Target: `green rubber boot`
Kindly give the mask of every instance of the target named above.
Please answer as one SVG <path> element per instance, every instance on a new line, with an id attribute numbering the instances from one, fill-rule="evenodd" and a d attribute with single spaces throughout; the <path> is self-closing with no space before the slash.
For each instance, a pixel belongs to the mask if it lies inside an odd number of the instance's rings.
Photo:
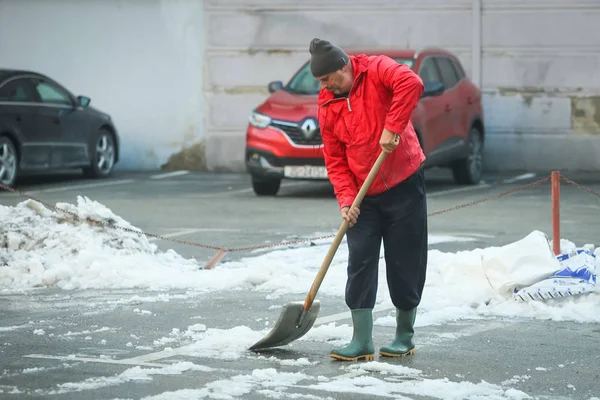
<path id="1" fill-rule="evenodd" d="M 355 310 L 351 310 L 353 325 L 353 336 L 351 342 L 345 347 L 334 349 L 330 352 L 330 356 L 336 359 L 346 361 L 355 361 L 363 359 L 367 361 L 374 360 L 374 347 L 372 339 L 372 332 L 373 324 L 372 309 L 359 309 Z"/>
<path id="2" fill-rule="evenodd" d="M 396 309 L 396 320 L 397 324 L 395 337 L 390 346 L 382 346 L 380 349 L 380 355 L 390 357 L 401 357 L 414 354 L 414 345 L 413 341 L 414 331 L 414 324 L 416 317 L 416 307 L 409 311 L 403 311 L 399 309 Z"/>

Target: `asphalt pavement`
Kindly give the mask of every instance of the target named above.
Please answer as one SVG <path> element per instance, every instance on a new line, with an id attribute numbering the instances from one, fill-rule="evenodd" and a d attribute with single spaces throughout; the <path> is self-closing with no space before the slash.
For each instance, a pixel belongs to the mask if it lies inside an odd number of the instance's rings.
<path id="1" fill-rule="evenodd" d="M 155 294 L 137 290 L 94 290 L 66 291 L 40 288 L 27 292 L 0 296 L 0 398 L 136 399 L 175 390 L 212 388 L 237 382 L 226 380 L 264 367 L 292 373 L 301 372 L 314 377 L 313 383 L 352 376 L 352 372 L 329 359 L 330 344 L 303 340 L 267 355 L 231 359 L 191 354 L 185 350 L 191 345 L 189 338 L 173 335 L 173 328 L 186 329 L 200 313 L 203 325 L 224 329 L 243 325 L 259 330 L 263 320 L 274 317 L 273 302 L 258 293 L 220 292 L 207 297 L 185 296 L 185 291 L 169 291 L 169 302 L 144 301 L 144 296 Z M 331 186 L 326 182 L 285 182 L 278 197 L 255 197 L 246 174 L 118 172 L 107 180 L 86 180 L 71 174 L 27 179 L 16 189 L 50 204 L 61 202 L 75 203 L 78 196 L 86 196 L 101 203 L 140 229 L 165 238 L 155 241 L 162 250 L 173 249 L 184 257 L 206 262 L 216 253 L 211 247 L 238 248 L 259 248 L 284 241 L 334 234 L 341 220 Z M 600 396 L 600 325 L 493 318 L 422 327 L 420 331 L 420 350 L 414 358 L 385 362 L 421 370 L 428 378 L 500 384 L 510 382 L 510 386 L 539 399 L 591 399 Z M 469 236 L 474 241 L 441 243 L 430 246 L 445 252 L 503 245 L 521 239 L 535 229 L 552 235 L 550 181 L 509 193 L 550 175 L 525 173 L 486 175 L 480 185 L 469 187 L 455 186 L 446 171 L 429 171 L 427 177 L 430 230 L 433 234 Z M 569 178 L 585 186 L 589 191 L 562 182 L 561 187 L 561 236 L 579 244 L 600 242 L 600 174 L 566 174 Z M 301 383 L 280 392 L 265 384 L 238 391 L 241 399 L 288 397 L 351 399 L 384 397 L 332 392 Z M 159 369 L 180 361 L 190 361 L 204 369 L 144 376 L 143 369 Z M 0 193 L 0 205 L 14 205 L 26 198 L 14 193 Z M 349 323 L 341 300 L 338 308 L 327 308 L 334 321 Z M 374 331 L 375 342 L 387 342 L 394 328 L 378 326 Z M 224 260 L 237 260 L 250 254 L 247 250 L 227 252 Z M 148 310 L 152 318 L 131 318 L 138 310 Z M 442 392 L 405 398 L 444 398 Z M 285 296 L 276 300 L 277 305 L 299 298 Z M 312 365 L 306 367 L 293 361 L 306 357 Z M 139 366 L 136 376 L 119 374 Z M 69 386 L 69 382 L 88 382 L 87 386 Z M 41 329 L 54 335 L 34 333 Z M 136 296 L 136 302 L 121 301 Z M 170 342 L 156 342 L 171 336 Z"/>

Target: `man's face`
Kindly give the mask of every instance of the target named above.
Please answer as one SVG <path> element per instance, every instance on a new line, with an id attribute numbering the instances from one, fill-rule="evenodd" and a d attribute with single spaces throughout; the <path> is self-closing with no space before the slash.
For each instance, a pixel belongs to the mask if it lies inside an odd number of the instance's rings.
<path id="1" fill-rule="evenodd" d="M 348 92 L 351 86 L 352 78 L 348 76 L 348 69 L 346 66 L 341 69 L 329 74 L 316 78 L 320 83 L 321 90 L 322 89 L 330 90 L 333 94 L 337 95 Z"/>

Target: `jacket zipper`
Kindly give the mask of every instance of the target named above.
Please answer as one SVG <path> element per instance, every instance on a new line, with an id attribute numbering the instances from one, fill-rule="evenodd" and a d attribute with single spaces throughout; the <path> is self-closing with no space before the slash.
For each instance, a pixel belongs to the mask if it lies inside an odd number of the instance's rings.
<path id="1" fill-rule="evenodd" d="M 347 102 L 348 109 L 351 113 L 352 111 L 352 110 L 349 97 L 356 82 L 361 76 L 362 75 L 362 71 L 354 80 L 346 98 Z"/>
<path id="2" fill-rule="evenodd" d="M 352 85 L 348 93 L 348 96 L 344 98 L 346 99 L 349 111 L 352 111 L 351 105 L 350 103 L 349 96 L 356 82 L 362 74 L 362 71 L 354 80 Z M 319 106 L 320 107 L 327 105 L 329 103 L 334 101 L 344 99 L 342 98 L 334 98 L 327 101 Z"/>

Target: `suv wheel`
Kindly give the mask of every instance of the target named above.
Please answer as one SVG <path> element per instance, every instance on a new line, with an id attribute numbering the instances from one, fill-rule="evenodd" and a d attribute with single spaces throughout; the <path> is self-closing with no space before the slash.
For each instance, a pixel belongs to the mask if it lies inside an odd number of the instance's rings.
<path id="1" fill-rule="evenodd" d="M 459 184 L 467 184 L 471 185 L 476 184 L 481 180 L 483 169 L 483 142 L 481 132 L 476 128 L 472 126 L 469 136 L 469 155 L 463 159 L 455 161 L 452 165 L 452 171 L 455 182 Z"/>
<path id="2" fill-rule="evenodd" d="M 5 186 L 9 187 L 13 187 L 17 178 L 18 168 L 18 155 L 14 144 L 11 139 L 6 136 L 0 136 L 0 183 Z"/>
<path id="3" fill-rule="evenodd" d="M 273 196 L 277 194 L 280 188 L 281 180 L 257 180 L 253 178 L 252 181 L 252 186 L 254 191 L 256 195 L 263 196 Z"/>

